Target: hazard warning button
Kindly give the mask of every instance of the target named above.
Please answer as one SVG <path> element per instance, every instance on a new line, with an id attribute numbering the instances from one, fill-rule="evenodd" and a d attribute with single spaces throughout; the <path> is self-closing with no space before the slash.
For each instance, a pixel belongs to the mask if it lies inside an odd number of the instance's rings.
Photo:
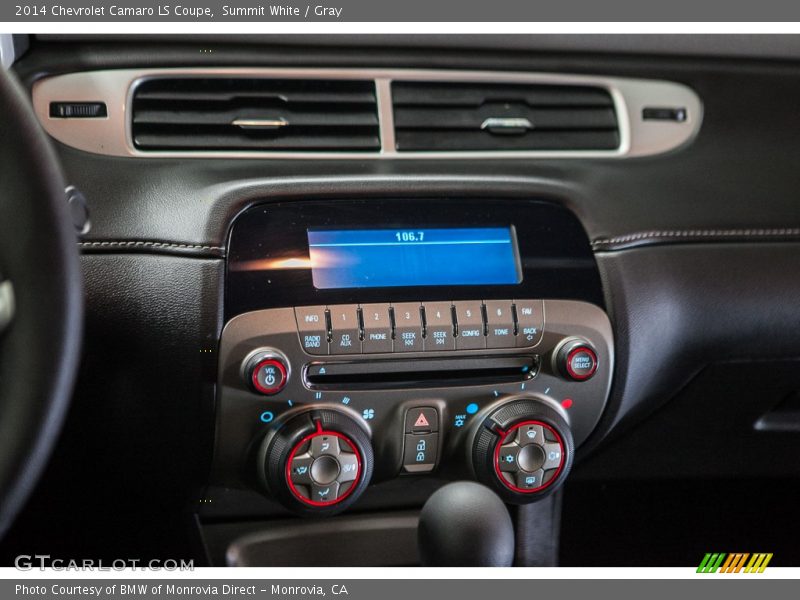
<path id="1" fill-rule="evenodd" d="M 408 410 L 405 421 L 405 429 L 406 433 L 414 433 L 437 432 L 439 419 L 437 409 L 433 407 L 417 407 Z"/>

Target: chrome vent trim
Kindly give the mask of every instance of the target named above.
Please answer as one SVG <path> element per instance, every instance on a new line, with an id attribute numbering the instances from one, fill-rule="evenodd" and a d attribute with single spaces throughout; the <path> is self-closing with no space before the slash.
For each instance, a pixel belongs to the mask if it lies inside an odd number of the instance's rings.
<path id="1" fill-rule="evenodd" d="M 653 155 L 675 150 L 689 143 L 698 133 L 702 120 L 702 104 L 695 92 L 683 84 L 656 80 L 544 73 L 385 69 L 294 69 L 272 68 L 191 68 L 187 69 L 129 69 L 81 72 L 45 78 L 36 82 L 32 90 L 34 108 L 43 127 L 53 138 L 69 146 L 93 153 L 122 157 L 178 158 L 371 159 L 430 159 L 623 158 Z M 134 89 L 142 82 L 157 78 L 190 78 L 194 77 L 374 80 L 377 99 L 381 150 L 372 152 L 244 151 L 148 151 L 138 149 L 133 145 L 130 116 Z M 392 81 L 429 82 L 462 82 L 548 84 L 564 86 L 593 86 L 605 88 L 611 96 L 619 125 L 620 146 L 614 150 L 562 151 L 492 151 L 400 152 L 396 150 L 391 88 Z M 86 102 L 106 102 L 108 117 L 86 119 L 66 119 L 50 118 L 49 103 L 59 101 Z M 642 110 L 651 107 L 677 107 L 686 109 L 686 120 L 679 122 L 642 119 Z"/>

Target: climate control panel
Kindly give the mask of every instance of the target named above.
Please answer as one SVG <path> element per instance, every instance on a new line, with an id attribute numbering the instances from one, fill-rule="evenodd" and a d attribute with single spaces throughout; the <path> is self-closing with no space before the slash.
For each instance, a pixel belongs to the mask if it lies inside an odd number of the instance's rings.
<path id="1" fill-rule="evenodd" d="M 255 489 L 300 514 L 334 514 L 355 503 L 370 484 L 396 478 L 476 479 L 494 488 L 508 503 L 532 502 L 554 491 L 568 474 L 575 450 L 597 425 L 608 395 L 613 367 L 613 347 L 610 324 L 603 310 L 593 304 L 570 300 L 492 299 L 486 300 L 315 305 L 257 310 L 233 317 L 223 331 L 220 350 L 216 448 L 212 485 Z"/>

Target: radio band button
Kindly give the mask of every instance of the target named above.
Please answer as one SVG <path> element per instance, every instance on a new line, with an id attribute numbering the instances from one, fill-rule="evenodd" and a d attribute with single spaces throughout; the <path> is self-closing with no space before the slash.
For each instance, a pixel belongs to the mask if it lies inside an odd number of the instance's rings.
<path id="1" fill-rule="evenodd" d="M 326 320 L 326 310 L 325 306 L 313 306 L 309 307 L 296 307 L 295 312 L 300 341 L 302 347 L 308 354 L 317 355 L 326 355 L 329 353 L 328 342 L 328 326 Z"/>

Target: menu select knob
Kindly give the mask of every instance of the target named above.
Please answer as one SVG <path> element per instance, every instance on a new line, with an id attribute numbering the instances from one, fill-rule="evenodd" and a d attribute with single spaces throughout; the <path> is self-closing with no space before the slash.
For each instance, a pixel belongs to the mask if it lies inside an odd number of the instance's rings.
<path id="1" fill-rule="evenodd" d="M 373 453 L 368 433 L 352 416 L 336 410 L 323 409 L 305 411 L 294 416 L 268 435 L 261 445 L 258 462 L 259 478 L 273 496 L 288 508 L 300 514 L 326 515 L 338 513 L 353 503 L 368 485 L 373 469 Z"/>
<path id="2" fill-rule="evenodd" d="M 593 377 L 597 370 L 598 366 L 598 359 L 597 354 L 593 347 L 586 341 L 582 339 L 575 338 L 566 341 L 557 352 L 555 356 L 556 367 L 562 376 L 572 381 L 585 381 Z"/>

